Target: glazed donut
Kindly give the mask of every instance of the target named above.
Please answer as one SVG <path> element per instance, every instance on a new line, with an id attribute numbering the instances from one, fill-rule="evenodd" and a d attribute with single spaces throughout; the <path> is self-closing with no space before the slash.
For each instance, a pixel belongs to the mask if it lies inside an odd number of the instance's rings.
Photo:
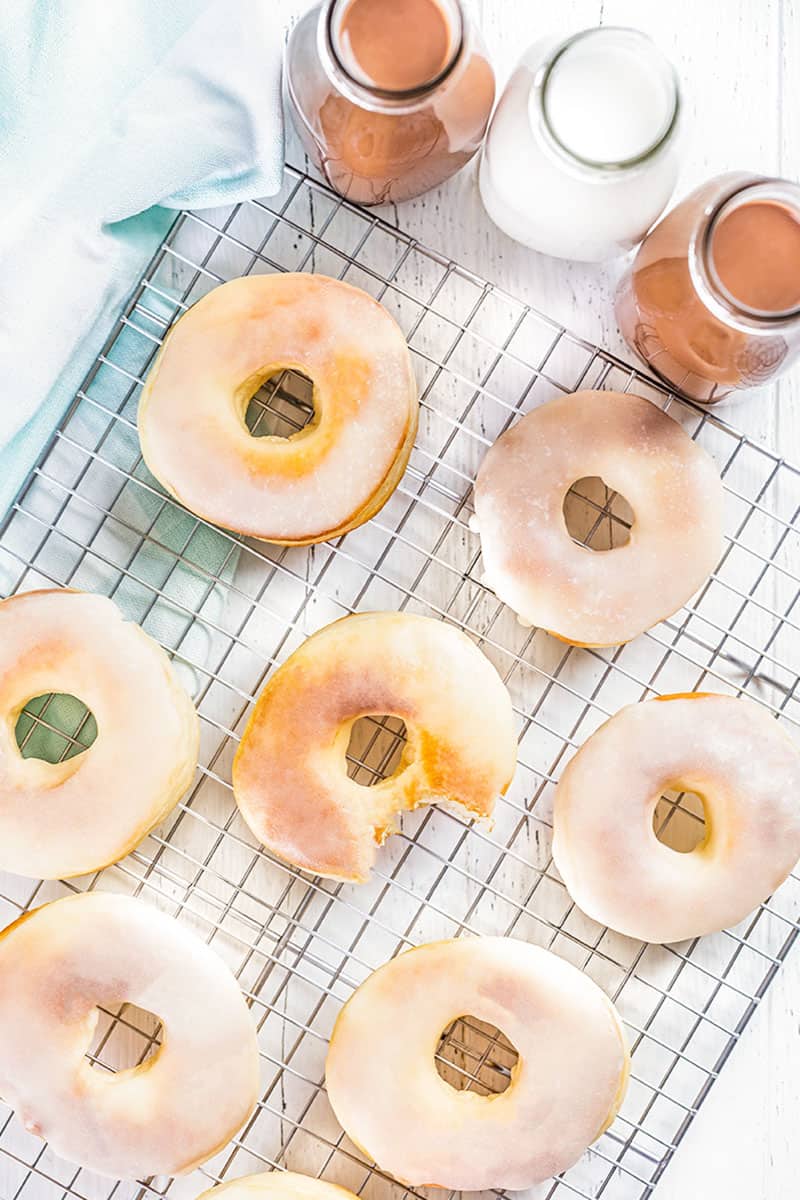
<path id="1" fill-rule="evenodd" d="M 655 943 L 675 942 L 735 925 L 770 895 L 791 871 L 800 856 L 800 750 L 762 706 L 746 700 L 724 695 L 698 693 L 665 697 L 625 707 L 597 730 L 568 763 L 555 792 L 553 854 L 555 863 L 577 905 L 593 919 L 627 936 Z M 683 854 L 659 842 L 653 829 L 653 814 L 660 795 L 666 789 L 696 793 L 704 801 L 706 837 L 693 851 Z"/>
<path id="2" fill-rule="evenodd" d="M 510 783 L 516 763 L 516 738 L 510 697 L 493 666 L 462 632 L 436 619 L 401 613 L 370 613 L 342 618 L 308 638 L 269 679 L 254 708 L 232 767 L 235 800 L 252 832 L 277 856 L 307 871 L 338 880 L 365 882 L 375 861 L 375 847 L 395 830 L 397 813 L 429 803 L 450 802 L 477 817 L 490 817 L 496 798 Z M 345 754 L 353 725 L 358 718 L 371 714 L 391 714 L 406 722 L 407 742 L 398 772 L 370 788 L 348 779 Z"/>
<path id="3" fill-rule="evenodd" d="M 94 891 L 59 899 L 27 914 L 0 933 L 0 1093 L 29 1131 L 47 1140 L 54 1151 L 70 1161 L 100 1173 L 125 1178 L 184 1173 L 219 1151 L 253 1111 L 258 1093 L 259 1059 L 255 1027 L 236 981 L 220 957 L 177 921 L 132 897 Z M 92 1067 L 86 1056 L 97 1021 L 97 1006 L 113 1007 L 127 1000 L 157 1015 L 163 1023 L 163 1040 L 155 1055 L 140 1065 L 113 1075 Z"/>
<path id="4" fill-rule="evenodd" d="M 635 395 L 603 391 L 582 391 L 555 399 L 525 416 L 492 446 L 479 470 L 475 484 L 473 525 L 479 532 L 487 584 L 527 624 L 538 626 L 569 643 L 591 646 L 617 645 L 630 640 L 680 608 L 712 573 L 722 551 L 723 488 L 713 461 L 676 422 L 649 401 Z M 570 487 L 581 478 L 598 476 L 628 499 L 636 515 L 628 544 L 606 552 L 596 552 L 572 541 L 563 516 L 563 501 Z"/>
<path id="5" fill-rule="evenodd" d="M 331 539 L 365 522 L 382 507 L 398 484 L 409 458 L 417 427 L 418 397 L 409 353 L 401 329 L 383 307 L 362 290 L 317 274 L 277 274 L 240 278 L 221 285 L 197 302 L 171 329 L 148 376 L 139 406 L 139 430 L 145 463 L 165 488 L 191 511 L 215 524 L 271 542 L 302 545 Z M 283 368 L 294 368 L 313 380 L 315 415 L 311 423 L 290 438 L 251 436 L 244 420 L 249 401 L 261 385 Z"/>
<path id="6" fill-rule="evenodd" d="M 500 936 L 429 943 L 400 955 L 369 976 L 343 1008 L 334 1028 L 326 1064 L 327 1091 L 334 1112 L 350 1138 L 383 1169 L 408 1186 L 434 1185 L 458 1190 L 525 1189 L 571 1166 L 613 1120 L 624 1096 L 628 1073 L 628 1055 L 620 1020 L 611 1002 L 589 978 L 557 955 L 525 942 Z M 434 1059 L 441 1034 L 454 1018 L 469 1015 L 498 1028 L 512 1041 L 519 1055 L 506 1092 L 486 1097 L 452 1088 L 438 1074 Z"/>
<path id="7" fill-rule="evenodd" d="M 20 594 L 0 602 L 0 869 L 41 878 L 65 878 L 94 871 L 125 856 L 172 808 L 191 783 L 197 760 L 200 727 L 193 704 L 181 686 L 164 651 L 135 624 L 127 621 L 108 598 L 64 589 Z M 50 692 L 76 695 L 93 713 L 98 727 L 97 739 L 87 751 L 57 764 L 20 756 L 14 732 L 21 709 L 33 698 Z"/>
<path id="8" fill-rule="evenodd" d="M 274 1170 L 244 1177 L 219 1185 L 204 1192 L 197 1200 L 230 1200 L 356 1200 L 354 1193 L 344 1188 L 319 1179 L 287 1171 Z"/>

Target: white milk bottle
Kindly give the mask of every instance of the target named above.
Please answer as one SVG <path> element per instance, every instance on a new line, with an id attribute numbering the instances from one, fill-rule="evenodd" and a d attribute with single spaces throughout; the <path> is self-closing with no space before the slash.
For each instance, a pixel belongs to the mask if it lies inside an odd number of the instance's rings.
<path id="1" fill-rule="evenodd" d="M 536 43 L 526 52 L 507 85 L 491 121 L 480 165 L 480 191 L 488 214 L 501 229 L 516 240 L 549 255 L 592 262 L 622 254 L 638 243 L 662 212 L 674 188 L 678 167 L 679 85 L 672 65 L 645 34 L 628 28 L 602 27 L 585 31 L 565 40 L 550 38 Z"/>

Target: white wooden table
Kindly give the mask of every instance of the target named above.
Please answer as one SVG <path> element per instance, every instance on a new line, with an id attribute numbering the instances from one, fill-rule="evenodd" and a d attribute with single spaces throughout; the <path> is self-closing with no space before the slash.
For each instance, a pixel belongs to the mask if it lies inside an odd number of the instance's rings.
<path id="1" fill-rule="evenodd" d="M 651 33 L 676 63 L 684 80 L 687 144 L 679 195 L 709 175 L 737 166 L 800 178 L 800 131 L 795 116 L 800 98 L 800 0 L 615 0 L 475 0 L 501 85 L 524 46 L 546 33 L 561 30 L 567 33 L 602 22 L 635 25 Z M 798 1194 L 795 1143 L 800 1107 L 800 1065 L 797 1054 L 800 1013 L 800 950 L 793 954 L 747 1029 L 656 1191 L 657 1200 L 781 1200 Z M 492 226 L 482 209 L 472 168 L 444 187 L 382 216 L 589 339 L 628 358 L 614 321 L 610 297 L 623 265 L 585 266 L 546 259 L 514 244 Z M 776 386 L 747 396 L 726 410 L 730 421 L 750 435 L 800 461 L 800 370 Z M 277 20 L 303 9 L 303 0 L 273 0 Z M 0 1200 L 17 1189 L 19 1171 L 5 1177 L 0 1164 Z M 54 1192 L 34 1178 L 23 1195 L 40 1199 Z M 215 799 L 224 817 L 230 816 L 231 799 L 223 794 Z M 289 139 L 289 158 L 301 162 L 296 141 Z M 195 1196 L 179 1183 L 170 1196 Z M 130 880 L 124 873 L 115 878 L 118 885 Z"/>
<path id="2" fill-rule="evenodd" d="M 650 34 L 678 67 L 684 90 L 684 164 L 675 195 L 679 197 L 710 175 L 738 167 L 799 179 L 800 167 L 800 4 L 795 0 L 535 0 L 473 0 L 501 86 L 525 46 L 548 32 L 571 32 L 601 23 L 637 26 Z M 800 1106 L 800 954 L 793 955 L 712 1090 L 655 1194 L 659 1200 L 718 1200 L 776 1200 L 798 1194 L 796 1137 Z M 623 264 L 584 265 L 547 258 L 519 246 L 497 230 L 485 215 L 472 168 L 441 188 L 382 215 L 588 338 L 629 358 L 614 320 L 611 297 Z M 729 403 L 725 415 L 739 428 L 793 458 L 800 459 L 800 368 L 775 385 Z"/>

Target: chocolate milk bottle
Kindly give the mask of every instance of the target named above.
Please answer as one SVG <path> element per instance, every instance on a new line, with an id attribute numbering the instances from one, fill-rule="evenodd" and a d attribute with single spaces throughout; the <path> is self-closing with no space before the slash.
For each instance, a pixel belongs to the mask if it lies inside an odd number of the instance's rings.
<path id="1" fill-rule="evenodd" d="M 287 105 L 307 153 L 336 191 L 355 202 L 371 204 L 408 199 L 436 186 L 459 170 L 480 148 L 494 100 L 495 79 L 478 33 L 468 20 L 458 0 L 326 0 L 301 19 L 291 35 L 287 51 L 285 81 Z"/>
<path id="2" fill-rule="evenodd" d="M 716 177 L 693 192 L 656 225 L 643 242 L 617 293 L 617 316 L 623 335 L 652 371 L 678 391 L 703 403 L 715 403 L 733 391 L 763 384 L 787 368 L 800 352 L 800 186 L 787 181 L 737 173 Z"/>

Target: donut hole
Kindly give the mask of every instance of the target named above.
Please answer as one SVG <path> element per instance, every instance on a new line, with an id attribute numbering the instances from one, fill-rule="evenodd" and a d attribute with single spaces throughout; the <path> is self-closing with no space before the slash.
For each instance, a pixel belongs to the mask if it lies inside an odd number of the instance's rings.
<path id="1" fill-rule="evenodd" d="M 689 853 L 697 848 L 705 839 L 708 833 L 705 804 L 702 798 L 696 793 L 675 787 L 667 790 L 660 796 L 653 813 L 653 827 L 656 839 L 670 849 L 680 853 Z"/>
<path id="2" fill-rule="evenodd" d="M 144 1063 L 158 1052 L 162 1041 L 162 1024 L 160 1018 L 151 1012 L 126 1002 L 121 1004 L 108 1007 L 98 1007 L 95 1011 L 96 1020 L 93 1035 L 86 1056 L 92 1068 L 104 1074 L 111 1074 L 131 1069 Z"/>
<path id="3" fill-rule="evenodd" d="M 634 520 L 633 510 L 625 497 L 610 487 L 599 477 L 584 477 L 574 482 L 563 500 L 563 515 L 568 532 L 574 541 L 594 551 L 603 552 L 622 547 L 630 541 L 630 533 Z"/>
<path id="4" fill-rule="evenodd" d="M 374 715 L 370 714 L 357 719 L 353 724 L 346 752 L 347 772 L 350 779 L 363 786 L 372 786 L 397 774 L 401 768 L 403 755 L 407 742 L 407 732 L 405 724 L 400 718 L 387 715 Z"/>
<path id="5" fill-rule="evenodd" d="M 435 1064 L 439 1076 L 455 1090 L 471 1091 L 483 1096 L 500 1094 L 510 1087 L 512 1072 L 519 1058 L 517 1050 L 501 1030 L 471 1015 L 464 1015 L 451 1022 L 441 1034 L 435 1056 Z"/>
<path id="6" fill-rule="evenodd" d="M 17 745 L 23 758 L 39 759 L 52 764 L 63 762 L 73 758 L 89 749 L 97 737 L 97 725 L 91 710 L 79 699 L 72 694 L 52 693 L 37 696 L 26 703 L 16 722 L 15 733 Z"/>
<path id="7" fill-rule="evenodd" d="M 296 435 L 312 421 L 315 415 L 313 383 L 309 377 L 294 369 L 285 368 L 273 373 L 263 381 L 247 405 L 244 416 L 246 426 L 252 437 L 276 437 L 288 439 Z"/>

